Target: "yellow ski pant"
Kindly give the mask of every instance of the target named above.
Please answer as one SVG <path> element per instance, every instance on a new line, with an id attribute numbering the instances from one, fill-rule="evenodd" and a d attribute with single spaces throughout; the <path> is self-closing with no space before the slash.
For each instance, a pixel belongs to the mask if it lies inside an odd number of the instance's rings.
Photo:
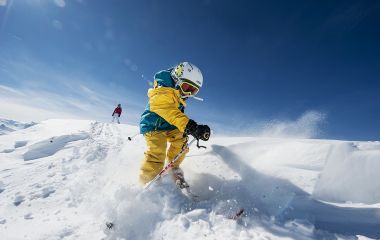
<path id="1" fill-rule="evenodd" d="M 182 149 L 187 141 L 187 137 L 183 137 L 183 132 L 181 132 L 177 129 L 170 131 L 154 131 L 146 133 L 144 135 L 147 145 L 147 149 L 144 154 L 144 158 L 141 165 L 140 174 L 140 181 L 143 185 L 150 181 L 163 169 L 166 158 L 168 162 L 172 161 L 175 157 Z M 187 149 L 178 159 L 175 163 L 173 167 L 178 167 L 184 159 L 186 154 L 188 151 Z M 170 143 L 168 150 L 167 149 L 167 144 Z"/>

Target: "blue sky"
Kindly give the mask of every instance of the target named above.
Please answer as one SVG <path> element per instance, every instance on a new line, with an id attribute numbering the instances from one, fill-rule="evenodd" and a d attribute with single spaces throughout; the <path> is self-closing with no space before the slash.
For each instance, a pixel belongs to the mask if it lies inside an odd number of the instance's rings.
<path id="1" fill-rule="evenodd" d="M 240 135 L 289 133 L 314 137 L 359 140 L 379 140 L 380 132 L 380 27 L 380 1 L 215 1 L 133 0 L 129 1 L 115 0 L 26 0 L 22 1 L 0 0 L 0 117 L 26 121 L 57 117 L 86 118 L 109 121 L 114 105 L 120 102 L 124 107 L 123 121 L 136 125 L 147 101 L 146 92 L 155 72 L 172 66 L 181 61 L 191 61 L 202 70 L 205 82 L 199 96 L 205 98 L 204 102 L 190 100 L 187 113 L 198 122 L 210 124 L 216 132 Z"/>

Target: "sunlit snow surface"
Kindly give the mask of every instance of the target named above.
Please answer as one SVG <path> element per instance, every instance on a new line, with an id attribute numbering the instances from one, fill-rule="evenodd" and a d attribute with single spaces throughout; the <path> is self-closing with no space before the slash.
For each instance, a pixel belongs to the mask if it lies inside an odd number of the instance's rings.
<path id="1" fill-rule="evenodd" d="M 144 139 L 140 135 L 129 141 L 128 137 L 133 135 L 139 130 L 133 126 L 78 120 L 47 120 L 31 127 L 9 132 L 0 136 L 0 239 L 182 239 L 353 239 L 380 238 L 380 182 L 378 178 L 380 166 L 380 142 L 356 142 L 327 140 L 213 137 L 206 143 L 207 149 L 197 149 L 194 145 L 183 164 L 185 176 L 200 200 L 196 202 L 188 199 L 176 189 L 168 175 L 148 191 L 143 192 L 137 181 L 140 163 L 145 147 Z M 236 221 L 230 219 L 241 207 L 245 210 L 242 218 Z M 115 223 L 114 229 L 108 231 L 104 225 L 108 220 Z"/>

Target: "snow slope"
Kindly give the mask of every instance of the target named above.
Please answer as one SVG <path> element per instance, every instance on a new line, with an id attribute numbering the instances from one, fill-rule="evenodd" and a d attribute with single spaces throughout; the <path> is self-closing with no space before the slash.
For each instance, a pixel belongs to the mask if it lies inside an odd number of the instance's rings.
<path id="1" fill-rule="evenodd" d="M 0 136 L 0 239 L 212 239 L 353 239 L 380 238 L 380 188 L 377 176 L 380 168 L 380 143 L 326 140 L 214 137 L 206 143 L 207 149 L 197 149 L 194 145 L 183 164 L 186 177 L 194 192 L 200 196 L 200 201 L 195 202 L 182 195 L 174 186 L 169 175 L 145 193 L 137 181 L 140 161 L 146 145 L 142 136 L 136 136 L 131 142 L 126 138 L 138 132 L 137 127 L 80 120 L 54 120 L 45 121 L 31 127 Z M 245 208 L 244 217 L 237 221 L 229 219 L 241 208 Z M 105 230 L 105 221 L 112 221 L 116 224 L 113 230 Z"/>

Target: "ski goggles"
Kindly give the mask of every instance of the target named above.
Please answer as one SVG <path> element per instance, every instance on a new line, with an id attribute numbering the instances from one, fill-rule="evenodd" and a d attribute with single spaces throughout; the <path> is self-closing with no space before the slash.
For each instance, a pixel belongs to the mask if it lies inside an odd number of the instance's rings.
<path id="1" fill-rule="evenodd" d="M 199 89 L 199 87 L 193 83 L 186 79 L 181 79 L 181 80 L 178 85 L 182 92 L 186 95 L 196 95 L 198 93 Z"/>

